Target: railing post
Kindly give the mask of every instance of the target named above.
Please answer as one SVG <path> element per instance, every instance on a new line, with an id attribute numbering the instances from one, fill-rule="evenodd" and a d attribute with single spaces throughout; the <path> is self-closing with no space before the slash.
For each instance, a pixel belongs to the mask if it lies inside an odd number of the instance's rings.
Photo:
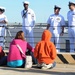
<path id="1" fill-rule="evenodd" d="M 66 52 L 70 52 L 70 41 L 68 40 L 66 40 Z"/>

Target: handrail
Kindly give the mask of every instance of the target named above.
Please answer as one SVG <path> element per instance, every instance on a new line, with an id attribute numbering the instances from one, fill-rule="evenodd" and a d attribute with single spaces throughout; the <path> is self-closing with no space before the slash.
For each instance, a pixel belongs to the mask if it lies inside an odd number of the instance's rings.
<path id="1" fill-rule="evenodd" d="M 21 25 L 18 24 L 14 25 L 10 25 L 8 24 L 6 28 L 6 36 L 3 38 L 5 38 L 4 45 L 5 43 L 5 48 L 9 48 L 9 45 L 12 40 L 15 36 L 15 33 L 16 35 L 17 31 L 22 30 L 22 25 L 20 24 Z M 36 24 L 34 30 L 33 28 L 34 33 L 34 37 L 35 41 L 34 40 L 35 45 L 38 41 L 40 41 L 42 33 L 46 28 L 47 24 L 46 23 L 42 24 L 44 23 L 38 23 L 40 24 Z M 68 36 L 65 36 L 66 35 L 68 35 L 67 29 L 68 31 L 68 27 L 65 27 L 65 30 L 64 36 L 61 37 L 60 36 L 61 40 L 63 38 L 64 41 L 63 41 L 59 44 L 63 45 L 63 48 L 60 49 L 63 49 L 61 50 L 66 49 L 66 40 L 68 40 Z M 36 34 L 37 34 L 37 35 L 36 36 Z M 62 46 L 61 45 L 61 47 L 62 47 Z"/>

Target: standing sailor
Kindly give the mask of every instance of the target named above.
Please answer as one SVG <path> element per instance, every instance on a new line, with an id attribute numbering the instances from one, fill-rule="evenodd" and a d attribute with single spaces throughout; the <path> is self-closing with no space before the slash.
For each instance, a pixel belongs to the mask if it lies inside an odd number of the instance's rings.
<path id="1" fill-rule="evenodd" d="M 26 40 L 27 38 L 29 42 L 32 47 L 34 48 L 34 42 L 33 29 L 35 25 L 35 21 L 36 17 L 35 19 L 35 14 L 33 10 L 28 7 L 29 6 L 29 2 L 27 1 L 23 2 L 23 4 L 24 8 L 21 13 L 22 17 L 22 22 L 23 20 L 22 25 L 22 29 L 26 38 Z M 36 64 L 37 62 L 35 58 L 34 57 L 32 52 L 30 52 L 32 56 L 33 63 Z"/>
<path id="2" fill-rule="evenodd" d="M 33 29 L 35 25 L 35 14 L 33 10 L 28 7 L 29 6 L 29 2 L 27 1 L 23 2 L 23 4 L 24 8 L 21 13 L 22 17 L 22 22 L 23 20 L 22 25 L 22 29 L 25 35 L 25 36 L 28 40 L 31 46 L 34 47 L 34 40 L 33 36 L 34 38 L 33 33 Z"/>
<path id="3" fill-rule="evenodd" d="M 8 21 L 6 16 L 4 15 L 5 9 L 4 7 L 0 7 L 0 46 L 3 47 L 4 47 L 4 42 L 5 30 L 5 26 L 6 26 Z"/>
<path id="4" fill-rule="evenodd" d="M 74 47 L 75 43 L 74 45 L 75 41 L 75 3 L 73 2 L 69 2 L 69 6 L 68 4 L 70 11 L 69 10 L 67 14 L 68 24 L 68 28 L 69 26 L 68 31 L 70 42 L 70 52 L 74 52 Z"/>
<path id="5" fill-rule="evenodd" d="M 55 5 L 54 10 L 54 14 L 50 15 L 47 22 L 48 26 L 47 24 L 47 28 L 48 30 L 50 26 L 50 32 L 52 33 L 52 37 L 51 41 L 54 42 L 58 53 L 59 51 L 60 53 L 60 39 L 59 39 L 62 34 L 63 36 L 64 31 L 64 27 L 65 23 L 64 18 L 63 16 L 59 14 L 61 8 Z"/>

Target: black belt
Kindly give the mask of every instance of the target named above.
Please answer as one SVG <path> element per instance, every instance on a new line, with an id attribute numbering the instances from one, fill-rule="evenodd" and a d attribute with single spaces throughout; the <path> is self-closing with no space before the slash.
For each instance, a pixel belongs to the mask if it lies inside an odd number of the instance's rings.
<path id="1" fill-rule="evenodd" d="M 55 28 L 52 29 L 55 30 Z"/>
<path id="2" fill-rule="evenodd" d="M 1 27 L 6 27 L 4 26 L 0 26 Z"/>
<path id="3" fill-rule="evenodd" d="M 75 26 L 68 26 L 71 27 L 75 27 Z"/>

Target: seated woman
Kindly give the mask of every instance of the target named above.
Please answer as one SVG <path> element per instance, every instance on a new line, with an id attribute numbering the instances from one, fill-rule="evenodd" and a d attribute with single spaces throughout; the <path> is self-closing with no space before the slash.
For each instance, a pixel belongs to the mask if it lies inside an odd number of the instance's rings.
<path id="1" fill-rule="evenodd" d="M 7 55 L 6 57 L 2 47 L 0 45 L 0 66 L 5 66 L 7 63 Z"/>
<path id="2" fill-rule="evenodd" d="M 49 30 L 45 30 L 42 35 L 42 37 L 41 41 L 36 44 L 34 51 L 34 56 L 38 61 L 38 67 L 43 68 L 41 69 L 46 69 L 51 68 L 55 65 L 53 64 L 57 54 L 56 53 L 56 49 L 54 45 L 50 40 L 52 35 Z"/>
<path id="3" fill-rule="evenodd" d="M 33 53 L 34 51 L 34 49 L 29 45 L 30 44 L 26 42 L 24 38 L 24 34 L 23 31 L 19 31 L 19 33 L 18 31 L 14 40 L 13 38 L 13 40 L 10 44 L 9 53 L 7 59 L 7 65 L 11 67 L 24 67 L 25 63 L 26 55 L 26 51 L 27 49 L 32 51 Z M 21 52 L 17 46 L 18 44 L 22 50 L 23 53 L 25 53 L 25 55 L 21 53 Z"/>

